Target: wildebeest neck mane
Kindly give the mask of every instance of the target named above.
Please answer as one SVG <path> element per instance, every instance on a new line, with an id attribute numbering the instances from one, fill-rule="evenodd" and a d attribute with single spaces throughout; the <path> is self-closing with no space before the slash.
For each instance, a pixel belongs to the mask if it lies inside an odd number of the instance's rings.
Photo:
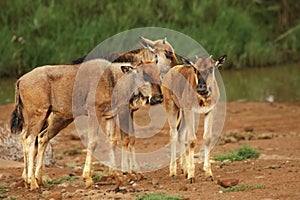
<path id="1" fill-rule="evenodd" d="M 138 49 L 134 49 L 129 51 L 125 53 L 119 53 L 121 54 L 115 53 L 113 53 L 108 55 L 104 55 L 100 56 L 100 55 L 95 56 L 91 56 L 85 55 L 77 59 L 73 60 L 71 64 L 80 64 L 88 61 L 91 60 L 100 58 L 105 59 L 109 61 L 114 63 L 119 62 L 135 62 L 135 55 L 141 52 L 142 48 Z"/>

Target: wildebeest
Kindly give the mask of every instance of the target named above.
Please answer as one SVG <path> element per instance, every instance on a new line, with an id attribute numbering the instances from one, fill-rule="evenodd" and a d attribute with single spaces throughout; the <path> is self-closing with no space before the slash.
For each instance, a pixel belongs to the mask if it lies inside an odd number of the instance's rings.
<path id="1" fill-rule="evenodd" d="M 156 63 L 148 62 L 123 63 L 115 64 L 99 59 L 91 60 L 81 64 L 85 66 L 88 80 L 93 75 L 95 80 L 99 80 L 99 75 L 103 73 L 101 84 L 95 86 L 96 82 L 93 87 L 94 91 L 90 90 L 91 84 L 85 85 L 84 94 L 80 93 L 77 99 L 86 101 L 87 109 L 72 110 L 72 95 L 75 77 L 80 66 L 79 64 L 50 66 L 39 67 L 21 77 L 16 84 L 16 107 L 12 115 L 11 124 L 11 128 L 12 132 L 22 131 L 22 142 L 24 153 L 24 170 L 22 176 L 26 184 L 29 184 L 30 189 L 37 189 L 42 183 L 42 176 L 41 171 L 43 164 L 43 157 L 48 141 L 74 120 L 74 111 L 76 116 L 81 115 L 89 115 L 91 127 L 95 127 L 96 119 L 103 117 L 107 119 L 107 126 L 111 135 L 114 130 L 114 120 L 111 120 L 112 116 L 118 114 L 122 120 L 120 125 L 125 127 L 124 133 L 131 133 L 132 127 L 125 121 L 129 119 L 131 111 L 141 99 L 140 97 L 156 96 L 152 92 L 153 85 L 157 85 L 160 80 L 160 71 L 157 66 L 165 62 L 171 64 L 169 50 L 164 50 L 156 47 L 156 44 L 161 45 L 166 45 L 165 41 L 159 41 L 146 44 L 150 50 L 147 54 L 149 58 L 155 59 Z M 123 85 L 123 88 L 118 90 L 121 95 L 124 92 L 132 92 L 132 88 L 127 88 L 140 86 L 129 101 L 117 102 L 116 107 L 121 107 L 124 109 L 114 110 L 110 110 L 111 100 L 112 88 L 123 74 L 121 71 L 125 72 L 128 77 Z M 93 184 L 90 171 L 92 154 L 95 147 L 95 130 L 89 130 L 89 138 L 88 151 L 83 176 L 86 181 L 87 188 Z M 127 146 L 133 146 L 132 137 L 125 134 L 125 141 L 123 144 L 127 141 Z M 91 116 L 89 109 L 97 108 L 97 116 Z M 36 170 L 34 175 L 34 161 L 37 156 Z M 145 50 L 141 50 L 135 54 L 140 56 Z M 96 96 L 93 102 L 88 102 Z M 132 65 L 135 65 L 136 69 L 132 69 Z M 116 139 L 112 137 L 112 144 Z M 149 84 L 150 77 L 152 84 Z M 100 104 L 94 104 L 95 101 Z M 137 99 L 134 98 L 138 95 Z"/>
<path id="2" fill-rule="evenodd" d="M 171 154 L 170 169 L 169 167 L 171 177 L 176 177 L 176 144 L 179 138 L 181 158 L 180 160 L 182 169 L 184 173 L 191 183 L 194 182 L 195 176 L 194 151 L 197 140 L 196 133 L 195 113 L 205 114 L 204 123 L 204 132 L 203 136 L 204 152 L 204 164 L 203 168 L 205 172 L 206 177 L 213 177 L 209 160 L 210 151 L 209 147 L 212 139 L 212 133 L 213 119 L 216 105 L 219 100 L 220 94 L 217 82 L 215 76 L 215 70 L 223 64 L 228 56 L 224 55 L 219 58 L 215 61 L 210 57 L 206 56 L 198 58 L 195 63 L 194 63 L 187 58 L 182 58 L 184 64 L 173 67 L 166 75 L 163 80 L 163 86 L 162 88 L 167 115 L 170 128 Z"/>
<path id="3" fill-rule="evenodd" d="M 37 189 L 42 182 L 42 176 L 41 171 L 43 164 L 43 155 L 46 147 L 50 139 L 54 137 L 60 130 L 64 128 L 73 121 L 72 104 L 72 95 L 75 78 L 80 65 L 64 66 L 45 66 L 36 68 L 19 79 L 16 84 L 16 107 L 13 113 L 11 127 L 13 132 L 22 131 L 22 141 L 24 153 L 24 168 L 23 177 L 26 183 L 30 185 L 30 189 Z M 86 90 L 88 96 L 86 100 L 89 106 L 95 107 L 98 119 L 111 115 L 129 115 L 129 99 L 123 98 L 119 98 L 116 103 L 115 108 L 119 108 L 112 111 L 110 106 L 112 101 L 111 96 L 113 90 L 117 90 L 118 94 L 122 96 L 127 95 L 126 92 L 131 92 L 136 90 L 144 96 L 151 96 L 151 84 L 143 77 L 146 74 L 159 82 L 159 72 L 157 66 L 153 64 L 148 65 L 140 64 L 133 67 L 129 65 L 120 66 L 119 64 L 112 64 L 106 60 L 96 59 L 85 63 L 88 79 L 92 76 L 98 77 L 99 83 L 96 87 L 90 86 Z M 119 84 L 119 88 L 113 88 L 112 85 L 116 85 L 117 81 L 122 78 L 124 72 L 126 77 L 122 79 L 123 84 Z M 35 174 L 34 173 L 34 160 L 36 155 L 37 157 L 37 164 Z M 87 184 L 91 184 L 91 177 L 85 177 L 87 180 Z M 96 94 L 95 103 L 89 102 Z M 85 171 L 89 176 L 91 172 Z M 87 108 L 87 112 L 90 112 L 90 108 Z M 91 126 L 91 132 L 95 126 Z M 84 115 L 89 113 L 80 113 Z M 93 119 L 90 123 L 94 123 Z M 89 143 L 94 141 L 92 139 Z"/>

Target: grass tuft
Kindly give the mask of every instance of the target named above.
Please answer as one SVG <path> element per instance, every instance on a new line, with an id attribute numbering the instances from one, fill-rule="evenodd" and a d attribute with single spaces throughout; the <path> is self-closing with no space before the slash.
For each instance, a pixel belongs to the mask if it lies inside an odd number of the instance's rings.
<path id="1" fill-rule="evenodd" d="M 222 191 L 225 193 L 230 192 L 235 192 L 248 190 L 255 189 L 264 189 L 266 188 L 265 185 L 241 185 L 239 186 L 233 186 L 228 189 Z"/>
<path id="2" fill-rule="evenodd" d="M 244 146 L 240 147 L 236 150 L 231 151 L 228 153 L 224 154 L 220 154 L 215 157 L 214 160 L 219 161 L 230 160 L 231 162 L 236 161 L 241 161 L 253 158 L 253 159 L 257 159 L 260 155 L 259 151 L 248 146 Z"/>
<path id="3" fill-rule="evenodd" d="M 180 200 L 184 199 L 180 196 L 175 196 L 167 195 L 163 193 L 150 193 L 152 194 L 148 194 L 144 195 L 146 194 L 137 197 L 136 200 Z"/>
<path id="4" fill-rule="evenodd" d="M 73 181 L 78 178 L 74 176 L 70 176 L 68 177 L 64 177 L 56 179 L 50 180 L 52 179 L 48 179 L 43 181 L 44 185 L 59 184 L 63 183 L 62 182 L 69 181 Z"/>
<path id="5" fill-rule="evenodd" d="M 92 175 L 92 179 L 95 181 L 99 181 L 103 176 L 107 176 L 107 174 L 103 173 L 94 173 L 96 174 Z"/>

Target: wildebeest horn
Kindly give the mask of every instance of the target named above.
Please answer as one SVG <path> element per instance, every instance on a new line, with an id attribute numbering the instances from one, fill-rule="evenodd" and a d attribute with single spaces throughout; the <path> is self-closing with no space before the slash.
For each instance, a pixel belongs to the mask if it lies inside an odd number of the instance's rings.
<path id="1" fill-rule="evenodd" d="M 213 56 L 214 55 L 210 55 L 209 58 L 212 58 Z"/>
<path id="2" fill-rule="evenodd" d="M 166 36 L 163 40 L 163 44 L 166 44 L 167 40 L 167 38 Z"/>

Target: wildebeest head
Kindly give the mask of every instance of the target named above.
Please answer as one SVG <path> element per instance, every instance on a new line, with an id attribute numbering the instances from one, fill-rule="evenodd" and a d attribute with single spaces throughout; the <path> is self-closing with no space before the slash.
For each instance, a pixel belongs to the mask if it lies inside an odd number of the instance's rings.
<path id="1" fill-rule="evenodd" d="M 149 49 L 151 52 L 155 54 L 155 61 L 160 71 L 161 81 L 163 77 L 169 70 L 169 69 L 178 64 L 178 62 L 173 48 L 166 38 L 154 41 L 148 39 L 141 36 L 140 39 L 141 43 L 144 47 Z"/>
<path id="2" fill-rule="evenodd" d="M 132 106 L 143 105 L 149 103 L 153 105 L 155 104 L 162 103 L 163 99 L 163 96 L 160 87 L 161 82 L 160 79 L 160 71 L 156 63 L 152 62 L 144 61 L 146 62 L 140 62 L 133 66 L 122 66 L 121 68 L 124 73 L 128 73 L 132 72 L 135 73 L 135 83 L 139 86 L 137 90 L 133 95 L 130 101 L 132 102 L 130 102 Z"/>
<path id="3" fill-rule="evenodd" d="M 196 92 L 202 96 L 206 98 L 210 96 L 212 91 L 212 89 L 216 83 L 215 76 L 215 69 L 216 69 L 221 66 L 226 61 L 227 55 L 222 55 L 224 56 L 219 57 L 216 61 L 212 59 L 212 56 L 206 56 L 198 58 L 197 58 L 195 63 L 194 63 L 190 60 L 188 58 L 182 57 L 182 59 L 183 63 L 189 65 L 193 66 L 196 76 Z"/>

